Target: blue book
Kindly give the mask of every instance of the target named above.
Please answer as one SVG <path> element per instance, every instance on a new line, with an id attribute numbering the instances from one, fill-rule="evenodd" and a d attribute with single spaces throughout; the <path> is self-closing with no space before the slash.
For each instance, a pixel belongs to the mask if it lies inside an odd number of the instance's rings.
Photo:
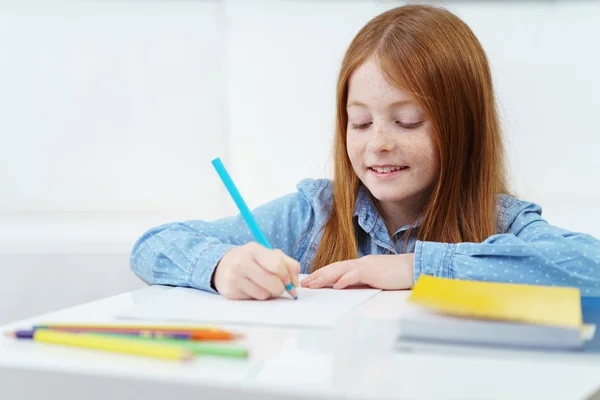
<path id="1" fill-rule="evenodd" d="M 587 353 L 600 353 L 600 297 L 582 297 L 581 301 L 583 318 L 584 323 L 595 324 L 597 328 L 597 332 L 592 339 L 586 343 L 583 351 Z"/>
<path id="2" fill-rule="evenodd" d="M 591 340 L 584 342 L 583 348 L 563 348 L 539 346 L 540 345 L 533 346 L 523 345 L 519 346 L 511 345 L 485 344 L 468 341 L 430 340 L 420 338 L 408 337 L 400 337 L 395 346 L 397 350 L 408 352 L 419 352 L 454 353 L 458 353 L 462 355 L 471 354 L 489 354 L 494 351 L 541 352 L 548 354 L 570 354 L 584 356 L 596 356 L 600 355 L 600 297 L 581 297 L 581 305 L 583 321 L 586 324 L 593 324 L 597 326 L 597 331 Z M 504 332 L 499 328 L 499 332 Z M 531 339 L 535 340 L 535 336 Z"/>

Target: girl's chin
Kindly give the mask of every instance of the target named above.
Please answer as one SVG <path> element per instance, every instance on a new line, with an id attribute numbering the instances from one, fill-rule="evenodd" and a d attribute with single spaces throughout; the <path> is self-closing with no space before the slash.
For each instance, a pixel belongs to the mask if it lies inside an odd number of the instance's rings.
<path id="1" fill-rule="evenodd" d="M 405 193 L 399 193 L 398 191 L 382 190 L 377 190 L 377 188 L 368 188 L 375 199 L 381 202 L 401 202 L 405 200 L 411 196 Z"/>

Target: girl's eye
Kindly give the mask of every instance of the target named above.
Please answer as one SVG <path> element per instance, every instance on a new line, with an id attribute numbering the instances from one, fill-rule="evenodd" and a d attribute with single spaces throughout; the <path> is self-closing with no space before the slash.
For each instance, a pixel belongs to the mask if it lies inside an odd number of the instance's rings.
<path id="1" fill-rule="evenodd" d="M 369 127 L 372 123 L 370 122 L 366 123 L 360 124 L 352 124 L 352 128 L 355 129 L 365 129 Z"/>
<path id="2" fill-rule="evenodd" d="M 415 129 L 422 125 L 423 123 L 423 121 L 421 121 L 413 123 L 403 123 L 399 121 L 396 121 L 396 124 L 405 129 Z"/>

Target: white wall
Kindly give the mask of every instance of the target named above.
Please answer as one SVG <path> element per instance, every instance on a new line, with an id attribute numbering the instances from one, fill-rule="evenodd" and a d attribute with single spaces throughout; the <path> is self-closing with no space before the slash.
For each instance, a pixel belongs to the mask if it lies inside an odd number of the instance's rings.
<path id="1" fill-rule="evenodd" d="M 297 180 L 331 175 L 330 148 L 334 124 L 335 81 L 339 65 L 351 38 L 373 15 L 403 2 L 385 1 L 236 0 L 190 1 L 49 1 L 17 0 L 0 2 L 0 273 L 4 282 L 23 282 L 24 271 L 39 271 L 30 280 L 61 272 L 55 258 L 45 263 L 37 259 L 37 269 L 15 268 L 14 253 L 28 259 L 31 252 L 55 255 L 89 254 L 90 264 L 83 262 L 81 268 L 106 268 L 107 273 L 123 277 L 124 287 L 105 281 L 102 289 L 89 290 L 93 277 L 70 289 L 71 297 L 52 303 L 62 289 L 60 280 L 52 279 L 38 307 L 28 306 L 26 313 L 40 312 L 135 286 L 125 264 L 132 242 L 148 227 L 176 219 L 200 218 L 213 219 L 236 211 L 210 165 L 211 158 L 221 156 L 251 207 L 293 190 Z M 596 116 L 600 106 L 600 3 L 560 1 L 556 2 L 442 2 L 471 25 L 489 55 L 500 103 L 509 149 L 514 188 L 521 197 L 541 203 L 551 223 L 600 235 L 600 185 L 594 184 L 600 161 L 596 154 L 600 141 Z M 108 266 L 92 254 L 114 254 L 120 261 Z"/>
<path id="2" fill-rule="evenodd" d="M 0 4 L 0 46 L 2 50 L 0 82 L 0 108 L 4 110 L 0 125 L 4 145 L 0 150 L 0 181 L 4 189 L 0 204 L 2 210 L 82 211 L 203 210 L 218 207 L 221 202 L 218 181 L 210 170 L 210 158 L 226 152 L 226 133 L 223 128 L 223 58 L 220 38 L 223 34 L 217 2 L 177 2 L 159 1 L 141 2 L 16 1 Z"/>
<path id="3" fill-rule="evenodd" d="M 508 7 L 503 4 L 463 5 L 451 7 L 470 24 L 481 41 L 490 59 L 503 115 L 503 122 L 509 144 L 513 178 L 518 191 L 527 197 L 547 201 L 600 201 L 600 186 L 590 184 L 595 172 L 599 172 L 600 163 L 595 155 L 600 139 L 596 118 L 600 105 L 600 23 L 600 4 L 593 2 L 565 2 L 543 3 L 526 2 L 517 6 Z"/>

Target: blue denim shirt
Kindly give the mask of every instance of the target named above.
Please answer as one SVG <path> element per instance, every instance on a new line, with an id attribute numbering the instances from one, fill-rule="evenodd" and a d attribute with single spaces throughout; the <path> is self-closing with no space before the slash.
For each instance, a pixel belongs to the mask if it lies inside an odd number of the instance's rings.
<path id="1" fill-rule="evenodd" d="M 359 256 L 374 254 L 396 254 L 414 251 L 414 280 L 423 274 L 447 278 L 579 287 L 584 295 L 600 295 L 600 242 L 590 235 L 571 232 L 548 224 L 541 216 L 541 209 L 538 205 L 506 195 L 498 196 L 498 233 L 479 243 L 462 243 L 454 244 L 417 241 L 414 236 L 405 240 L 399 240 L 408 226 L 403 227 L 391 237 L 365 189 L 361 187 L 354 210 Z M 131 256 L 131 269 L 146 283 L 193 287 L 212 292 L 211 279 L 217 263 L 228 250 L 255 239 L 240 215 L 211 222 L 197 220 L 165 224 L 149 230 L 135 243 Z M 301 263 L 301 273 L 308 272 L 332 205 L 333 186 L 331 181 L 305 179 L 297 185 L 298 191 L 277 199 L 255 209 L 253 214 L 273 247 L 280 249 Z"/>

